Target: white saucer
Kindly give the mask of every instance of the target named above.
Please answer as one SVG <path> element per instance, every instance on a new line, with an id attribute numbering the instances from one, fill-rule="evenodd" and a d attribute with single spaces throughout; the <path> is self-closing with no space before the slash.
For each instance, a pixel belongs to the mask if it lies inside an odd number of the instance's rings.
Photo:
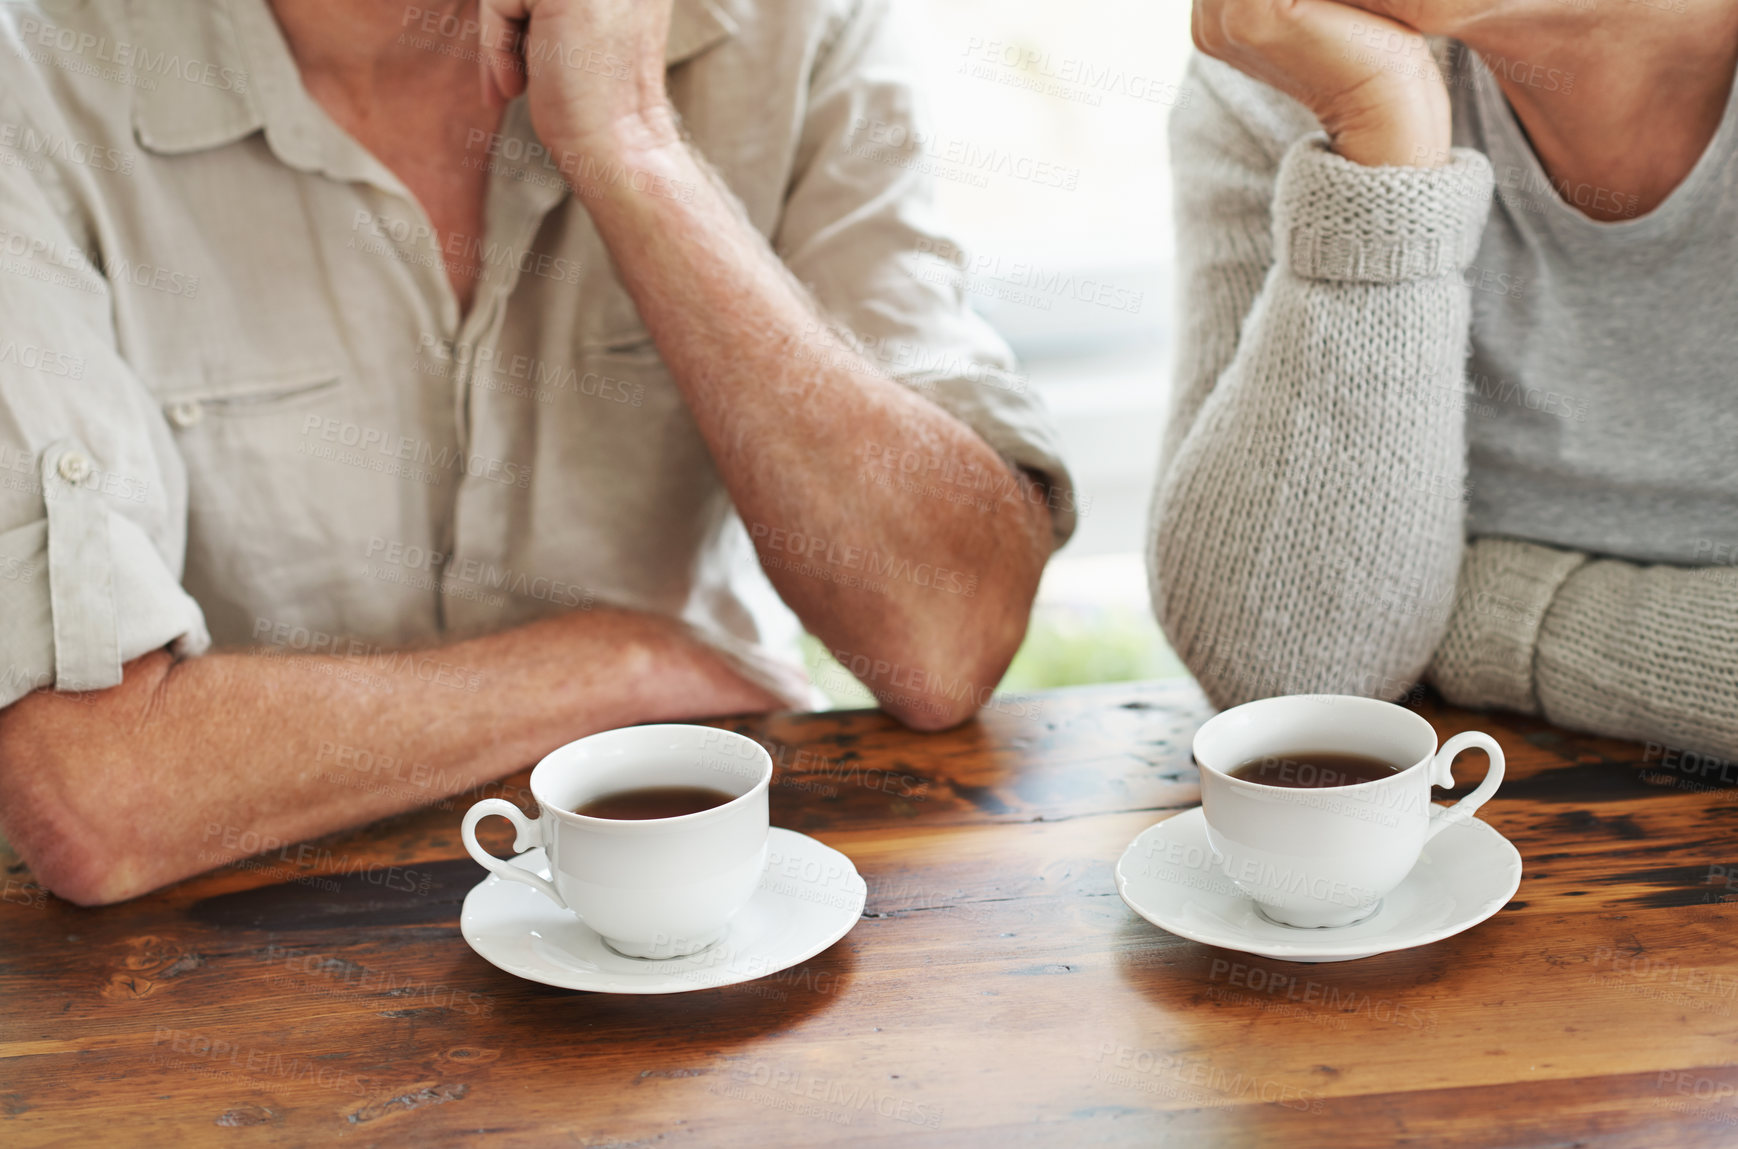
<path id="1" fill-rule="evenodd" d="M 1116 866 L 1117 891 L 1138 915 L 1165 930 L 1204 944 L 1295 962 L 1346 961 L 1428 944 L 1471 928 L 1499 911 L 1517 891 L 1522 872 L 1521 859 L 1513 844 L 1477 817 L 1450 826 L 1426 844 L 1417 864 L 1400 886 L 1386 896 L 1375 915 L 1353 925 L 1322 929 L 1306 929 L 1281 925 L 1258 914 L 1254 902 L 1240 894 L 1212 861 L 1203 812 L 1199 806 L 1148 828 L 1131 843 Z"/>
<path id="2" fill-rule="evenodd" d="M 775 973 L 811 958 L 842 938 L 859 920 L 866 900 L 866 884 L 845 855 L 801 833 L 772 827 L 768 842 L 769 865 L 753 898 L 732 920 L 724 937 L 708 949 L 687 957 L 657 960 L 629 958 L 607 948 L 599 935 L 532 887 L 491 875 L 467 894 L 460 919 L 463 937 L 480 956 L 504 971 L 531 980 L 568 989 L 629 994 L 667 994 L 740 983 Z M 540 847 L 514 858 L 512 863 L 549 878 L 546 854 Z M 836 875 L 828 882 L 804 875 L 828 875 Z"/>

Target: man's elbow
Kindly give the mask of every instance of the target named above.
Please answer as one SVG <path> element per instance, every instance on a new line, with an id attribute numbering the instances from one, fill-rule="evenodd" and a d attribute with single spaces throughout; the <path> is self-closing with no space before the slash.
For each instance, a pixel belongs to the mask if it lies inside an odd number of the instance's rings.
<path id="1" fill-rule="evenodd" d="M 905 725 L 922 733 L 950 729 L 968 721 L 989 701 L 1025 636 L 1028 614 L 1023 611 L 992 622 L 971 633 L 956 633 L 936 641 L 915 643 L 893 666 L 913 668 L 901 674 L 890 673 L 885 681 L 869 683 L 885 711 Z"/>
<path id="2" fill-rule="evenodd" d="M 147 891 L 147 885 L 128 880 L 127 875 L 131 867 L 125 859 L 109 856 L 100 841 L 77 831 L 46 836 L 28 846 L 16 847 L 37 883 L 64 901 L 87 907 L 107 905 L 127 900 Z"/>
<path id="3" fill-rule="evenodd" d="M 980 707 L 976 700 L 964 700 L 935 696 L 905 697 L 885 696 L 880 699 L 883 710 L 905 726 L 917 732 L 928 733 L 944 731 L 961 725 L 971 719 Z"/>
<path id="4" fill-rule="evenodd" d="M 1040 577 L 1053 547 L 1050 513 L 1043 503 L 1028 499 L 1022 505 L 1028 510 L 1024 543 L 993 585 L 987 579 L 968 608 L 912 620 L 904 629 L 900 663 L 917 669 L 906 674 L 904 683 L 868 683 L 887 712 L 912 729 L 927 732 L 949 729 L 967 721 L 990 700 L 1026 637 Z M 1030 477 L 1020 474 L 1025 488 L 1038 489 Z"/>
<path id="5" fill-rule="evenodd" d="M 61 899 L 82 906 L 106 905 L 144 893 L 125 879 L 131 867 L 123 859 L 113 856 L 108 845 L 112 838 L 50 795 L 21 793 L 15 777 L 17 767 L 11 746 L 0 747 L 0 804 L 5 810 L 2 831 L 37 883 Z"/>
<path id="6" fill-rule="evenodd" d="M 76 774 L 74 758 L 101 757 L 100 748 L 79 741 L 77 729 L 65 726 L 68 698 L 44 693 L 25 697 L 0 712 L 0 832 L 27 866 L 36 882 L 62 899 L 83 906 L 111 904 L 146 892 L 143 859 L 126 856 L 121 843 L 137 839 L 113 819 L 125 817 L 109 787 L 83 784 Z"/>

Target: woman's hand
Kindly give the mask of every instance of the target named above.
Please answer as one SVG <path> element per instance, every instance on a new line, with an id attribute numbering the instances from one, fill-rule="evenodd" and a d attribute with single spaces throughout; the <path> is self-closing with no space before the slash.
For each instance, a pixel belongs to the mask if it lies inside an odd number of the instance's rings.
<path id="1" fill-rule="evenodd" d="M 1410 25 L 1334 0 L 1194 0 L 1192 27 L 1196 48 L 1299 100 L 1319 118 L 1337 154 L 1364 165 L 1438 166 L 1448 161 L 1451 121 L 1447 89 L 1421 33 Z"/>

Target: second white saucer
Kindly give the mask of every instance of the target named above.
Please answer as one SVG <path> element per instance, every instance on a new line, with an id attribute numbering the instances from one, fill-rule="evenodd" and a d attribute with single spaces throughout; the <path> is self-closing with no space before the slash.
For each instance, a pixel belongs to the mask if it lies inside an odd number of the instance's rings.
<path id="1" fill-rule="evenodd" d="M 1475 818 L 1451 826 L 1426 843 L 1417 864 L 1401 885 L 1387 895 L 1377 913 L 1357 924 L 1329 929 L 1303 929 L 1279 924 L 1259 914 L 1253 901 L 1239 893 L 1212 860 L 1203 811 L 1197 807 L 1148 828 L 1127 847 L 1115 870 L 1118 893 L 1137 914 L 1165 930 L 1202 943 L 1276 959 L 1300 962 L 1346 961 L 1428 944 L 1471 928 L 1499 911 L 1517 891 L 1523 869 L 1517 849 L 1491 826 Z"/>
<path id="2" fill-rule="evenodd" d="M 724 937 L 706 950 L 686 957 L 657 960 L 627 957 L 609 948 L 595 931 L 532 887 L 490 875 L 466 896 L 461 917 L 462 935 L 478 954 L 507 973 L 567 989 L 628 994 L 667 994 L 740 983 L 776 973 L 813 957 L 843 937 L 859 921 L 866 899 L 866 884 L 847 856 L 795 830 L 771 828 L 768 841 L 768 864 L 754 897 L 732 920 Z M 549 878 L 546 854 L 540 847 L 514 858 L 512 863 Z"/>

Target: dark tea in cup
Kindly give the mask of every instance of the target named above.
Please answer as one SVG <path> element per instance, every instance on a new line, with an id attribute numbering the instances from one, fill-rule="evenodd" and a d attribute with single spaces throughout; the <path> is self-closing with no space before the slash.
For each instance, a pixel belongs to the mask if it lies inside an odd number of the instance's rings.
<path id="1" fill-rule="evenodd" d="M 705 811 L 734 800 L 734 795 L 713 788 L 692 786 L 651 786 L 618 791 L 595 798 L 575 808 L 574 813 L 593 818 L 634 821 L 672 818 Z"/>
<path id="2" fill-rule="evenodd" d="M 1258 784 L 1286 788 L 1313 789 L 1357 785 L 1392 777 L 1406 768 L 1381 758 L 1360 754 L 1329 751 L 1299 753 L 1285 757 L 1269 755 L 1251 759 L 1227 771 L 1229 777 Z"/>

